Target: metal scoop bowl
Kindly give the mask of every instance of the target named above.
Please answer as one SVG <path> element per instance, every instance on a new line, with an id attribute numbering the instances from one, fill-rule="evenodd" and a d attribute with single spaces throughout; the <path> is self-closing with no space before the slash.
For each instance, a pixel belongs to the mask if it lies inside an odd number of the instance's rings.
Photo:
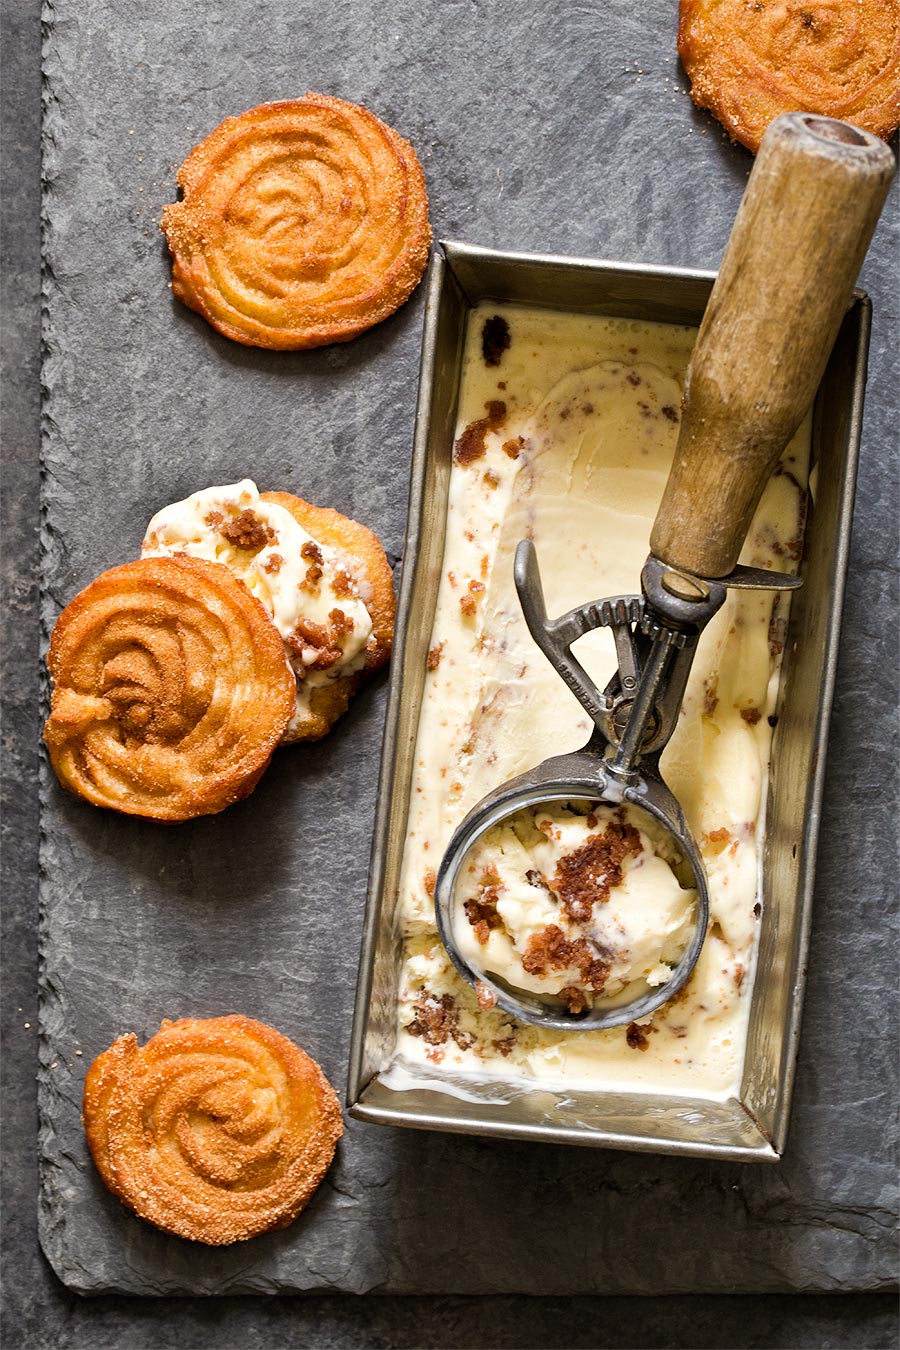
<path id="1" fill-rule="evenodd" d="M 893 155 L 879 138 L 834 119 L 793 112 L 774 120 L 763 139 L 692 354 L 675 457 L 650 539 L 651 553 L 641 575 L 642 593 L 590 603 L 548 620 L 534 546 L 522 540 L 515 558 L 515 583 L 531 635 L 590 716 L 595 729 L 583 750 L 550 759 L 493 791 L 473 809 L 454 833 L 435 880 L 435 909 L 440 936 L 458 972 L 506 1012 L 525 1022 L 562 1030 L 602 1029 L 644 1018 L 674 996 L 689 978 L 701 951 L 709 922 L 709 891 L 703 861 L 678 802 L 660 775 L 659 759 L 674 729 L 700 633 L 724 602 L 728 586 L 782 589 L 800 584 L 795 576 L 735 566 L 762 491 L 788 442 L 812 403 L 894 171 Z M 651 989 L 641 980 L 634 997 L 592 994 L 593 1006 L 573 1014 L 561 999 L 534 995 L 467 961 L 458 940 L 457 888 L 466 860 L 487 831 L 525 809 L 562 801 L 628 803 L 648 813 L 671 837 L 697 892 L 692 933 L 666 982 Z M 620 667 L 604 691 L 599 690 L 569 649 L 578 638 L 600 626 L 612 627 Z"/>

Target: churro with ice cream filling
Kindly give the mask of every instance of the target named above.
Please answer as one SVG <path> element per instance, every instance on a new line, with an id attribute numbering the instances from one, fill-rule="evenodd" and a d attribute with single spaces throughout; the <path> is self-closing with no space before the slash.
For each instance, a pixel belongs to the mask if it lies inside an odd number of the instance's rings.
<path id="1" fill-rule="evenodd" d="M 287 657 L 297 679 L 297 709 L 283 739 L 292 741 L 296 727 L 307 716 L 313 691 L 341 678 L 358 674 L 365 666 L 374 624 L 364 601 L 366 578 L 357 577 L 353 558 L 312 537 L 285 507 L 264 499 L 250 479 L 235 484 L 205 489 L 160 510 L 149 522 L 142 548 L 143 557 L 186 554 L 226 565 L 264 605 L 283 640 Z"/>

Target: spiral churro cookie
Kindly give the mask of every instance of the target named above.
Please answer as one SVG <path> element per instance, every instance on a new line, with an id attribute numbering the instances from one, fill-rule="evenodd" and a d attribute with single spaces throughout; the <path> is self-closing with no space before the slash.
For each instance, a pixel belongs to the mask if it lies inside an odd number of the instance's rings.
<path id="1" fill-rule="evenodd" d="M 162 223 L 173 258 L 173 293 L 226 336 L 244 344 L 280 349 L 300 349 L 348 340 L 389 316 L 407 299 L 425 271 L 431 237 L 425 182 L 419 162 L 410 144 L 365 108 L 328 96 L 307 94 L 305 98 L 264 104 L 226 120 L 191 152 L 177 175 L 184 199 L 165 208 Z"/>
<path id="2" fill-rule="evenodd" d="M 287 493 L 259 493 L 252 480 L 203 490 L 158 512 L 149 523 L 142 548 L 143 556 L 186 554 L 227 565 L 265 606 L 280 634 L 297 682 L 295 709 L 282 739 L 285 743 L 323 736 L 345 709 L 363 677 L 384 663 L 389 654 L 393 629 L 394 598 L 390 568 L 378 539 L 365 527 L 329 509 L 317 507 Z"/>
<path id="3" fill-rule="evenodd" d="M 56 621 L 47 660 L 55 684 L 44 736 L 57 777 L 66 788 L 99 806 L 165 821 L 178 821 L 219 811 L 252 792 L 294 712 L 295 684 L 279 635 L 262 605 L 227 568 L 195 558 L 148 558 L 108 570 L 75 597 Z"/>
<path id="4" fill-rule="evenodd" d="M 678 45 L 681 60 L 690 78 L 692 99 L 698 106 L 710 109 L 733 137 L 755 152 L 769 123 L 781 113 L 798 110 L 843 119 L 887 139 L 900 124 L 900 7 L 895 0 L 736 0 L 681 0 Z"/>
<path id="5" fill-rule="evenodd" d="M 235 1015 L 203 1020 L 163 1021 L 160 1031 L 141 1048 L 133 1034 L 123 1035 L 92 1063 L 84 1085 L 83 1116 L 88 1143 L 96 1165 L 108 1188 L 136 1214 L 165 1231 L 210 1245 L 224 1245 L 288 1225 L 307 1205 L 330 1164 L 343 1128 L 337 1097 L 317 1064 L 286 1036 L 250 1018 Z"/>

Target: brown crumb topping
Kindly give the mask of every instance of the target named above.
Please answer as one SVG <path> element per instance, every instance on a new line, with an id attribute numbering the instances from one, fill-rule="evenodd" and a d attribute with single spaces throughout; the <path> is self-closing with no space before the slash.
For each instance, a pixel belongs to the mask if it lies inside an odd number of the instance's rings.
<path id="1" fill-rule="evenodd" d="M 329 646 L 318 653 L 314 660 L 309 665 L 308 669 L 319 670 L 324 670 L 329 669 L 340 662 L 343 656 L 341 648 L 337 646 Z"/>
<path id="2" fill-rule="evenodd" d="M 334 646 L 329 646 L 320 652 L 310 664 L 308 668 L 312 670 L 323 670 L 330 669 L 341 661 L 343 653 L 340 647 Z"/>
<path id="3" fill-rule="evenodd" d="M 336 637 L 352 632 L 355 626 L 353 619 L 343 611 L 337 608 L 333 608 L 329 613 L 329 619 L 331 623 L 333 636 Z"/>
<path id="4" fill-rule="evenodd" d="M 770 654 L 773 659 L 778 657 L 784 649 L 787 626 L 787 622 L 785 616 L 774 616 L 769 626 L 769 648 Z"/>
<path id="5" fill-rule="evenodd" d="M 460 598 L 460 608 L 463 615 L 470 617 L 475 614 L 477 606 L 477 598 L 485 589 L 484 583 L 477 580 L 471 580 L 468 585 L 468 592 L 463 594 Z"/>
<path id="6" fill-rule="evenodd" d="M 307 647 L 319 649 L 325 647 L 328 643 L 328 630 L 323 626 L 300 616 L 294 630 L 297 640 L 301 642 Z"/>
<path id="7" fill-rule="evenodd" d="M 753 726 L 760 721 L 762 714 L 760 709 L 756 707 L 748 707 L 741 710 L 740 714 L 742 718 L 748 725 Z"/>
<path id="8" fill-rule="evenodd" d="M 511 1034 L 502 1038 L 492 1040 L 490 1045 L 502 1056 L 507 1058 L 514 1048 L 516 1042 L 515 1035 Z"/>
<path id="9" fill-rule="evenodd" d="M 497 1002 L 497 996 L 482 980 L 477 980 L 475 987 L 478 1005 L 482 1011 L 486 1011 L 494 1007 Z"/>
<path id="10" fill-rule="evenodd" d="M 335 574 L 333 585 L 334 593 L 340 597 L 356 597 L 358 593 L 358 588 L 356 583 L 350 572 L 345 569 L 338 569 Z"/>
<path id="11" fill-rule="evenodd" d="M 423 875 L 423 885 L 426 893 L 430 898 L 434 898 L 436 879 L 436 874 L 434 869 L 428 868 Z"/>
<path id="12" fill-rule="evenodd" d="M 459 1029 L 459 1010 L 452 995 L 446 994 L 439 996 L 424 990 L 416 1000 L 414 1019 L 406 1026 L 409 1034 L 423 1039 L 431 1046 L 443 1045 L 451 1038 L 461 1050 L 469 1049 L 475 1037 Z"/>
<path id="13" fill-rule="evenodd" d="M 318 584 L 323 574 L 323 556 L 320 549 L 313 541 L 309 540 L 304 543 L 301 548 L 301 557 L 309 563 L 305 575 L 304 581 L 300 584 L 303 589 L 313 590 Z"/>
<path id="14" fill-rule="evenodd" d="M 715 675 L 704 679 L 703 686 L 704 691 L 703 702 L 703 714 L 709 718 L 713 715 L 719 702 L 718 693 L 718 677 Z"/>
<path id="15" fill-rule="evenodd" d="M 537 869 L 529 869 L 526 873 L 526 879 L 531 885 L 545 890 L 549 892 L 550 888 L 549 884 L 543 874 Z"/>
<path id="16" fill-rule="evenodd" d="M 505 419 L 507 408 L 503 400 L 492 400 L 485 404 L 487 415 L 468 424 L 456 441 L 453 454 L 454 463 L 465 466 L 483 457 L 486 452 L 485 437 L 488 431 L 496 431 Z"/>
<path id="17" fill-rule="evenodd" d="M 595 991 L 601 991 L 608 978 L 612 965 L 612 953 L 582 937 L 574 940 L 568 939 L 558 925 L 552 924 L 531 937 L 522 960 L 523 968 L 530 974 L 543 978 L 553 970 L 577 969 L 585 986 Z"/>
<path id="18" fill-rule="evenodd" d="M 502 446 L 502 450 L 511 460 L 516 460 L 519 456 L 524 447 L 525 443 L 523 437 L 519 437 L 511 438 L 505 441 Z"/>
<path id="19" fill-rule="evenodd" d="M 799 561 L 802 556 L 802 538 L 796 537 L 783 543 L 779 540 L 775 540 L 772 544 L 773 551 L 777 556 L 788 558 L 794 561 Z"/>
<path id="20" fill-rule="evenodd" d="M 438 670 L 442 656 L 445 642 L 443 641 L 434 646 L 428 651 L 426 659 L 426 669 L 431 672 Z"/>
<path id="21" fill-rule="evenodd" d="M 454 462 L 461 466 L 465 466 L 482 457 L 486 453 L 485 434 L 488 429 L 487 419 L 480 419 L 469 424 L 460 435 L 455 443 L 453 455 Z"/>
<path id="22" fill-rule="evenodd" d="M 632 1021 L 628 1026 L 626 1032 L 626 1042 L 630 1048 L 642 1051 L 647 1051 L 649 1044 L 649 1035 L 657 1030 L 653 1025 L 644 1026 Z"/>
<path id="23" fill-rule="evenodd" d="M 501 926 L 501 920 L 496 907 L 500 892 L 499 879 L 493 872 L 487 869 L 483 875 L 477 896 L 464 902 L 463 908 L 469 922 L 475 931 L 477 939 L 481 945 L 486 945 L 491 931 Z"/>
<path id="24" fill-rule="evenodd" d="M 630 824 L 613 821 L 602 833 L 591 836 L 577 849 L 561 858 L 551 882 L 552 888 L 559 896 L 563 910 L 574 922 L 583 923 L 590 919 L 594 905 L 606 902 L 612 889 L 620 884 L 623 874 L 622 865 L 627 856 L 640 854 L 641 846 L 639 831 Z"/>
<path id="25" fill-rule="evenodd" d="M 335 635 L 332 630 L 305 618 L 301 617 L 292 632 L 285 639 L 285 644 L 293 655 L 300 659 L 303 668 L 322 670 L 330 668 L 343 658 L 343 653 L 340 647 L 335 641 Z M 352 626 L 352 621 L 343 616 L 341 611 L 333 610 L 330 617 L 340 613 Z M 311 651 L 315 653 L 312 659 L 306 659 L 304 654 Z"/>
<path id="26" fill-rule="evenodd" d="M 500 365 L 504 352 L 509 348 L 511 341 L 509 326 L 506 320 L 499 314 L 486 319 L 482 328 L 482 352 L 485 365 L 489 367 L 495 367 Z"/>
<path id="27" fill-rule="evenodd" d="M 584 992 L 576 986 L 567 986 L 559 991 L 558 997 L 566 1003 L 569 1013 L 574 1015 L 584 1012 L 588 1007 L 588 1000 Z"/>
<path id="28" fill-rule="evenodd" d="M 232 520 L 216 525 L 218 532 L 235 547 L 247 551 L 258 552 L 276 538 L 275 532 L 250 510 L 246 509 L 237 514 Z"/>

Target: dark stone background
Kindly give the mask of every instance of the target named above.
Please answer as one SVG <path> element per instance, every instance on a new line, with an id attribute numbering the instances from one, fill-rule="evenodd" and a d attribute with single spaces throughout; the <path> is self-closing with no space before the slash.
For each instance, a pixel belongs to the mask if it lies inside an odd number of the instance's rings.
<path id="1" fill-rule="evenodd" d="M 37 652 L 38 640 L 36 587 L 38 258 L 37 227 L 38 34 L 33 4 L 8 4 L 4 17 L 4 324 L 4 565 L 8 710 L 5 731 L 3 1062 L 5 1343 L 12 1345 L 459 1345 L 890 1345 L 893 1301 L 876 1297 L 608 1299 L 318 1298 L 298 1300 L 79 1300 L 62 1289 L 38 1255 L 35 1238 L 35 999 Z M 884 1001 L 895 981 L 881 921 L 890 887 L 876 865 L 895 839 L 892 763 L 880 743 L 895 701 L 894 634 L 885 641 L 869 600 L 874 587 L 884 615 L 895 598 L 892 341 L 897 286 L 890 280 L 891 240 L 883 225 L 879 248 L 864 277 L 877 305 L 863 469 L 842 665 L 844 683 L 836 712 L 820 874 L 826 903 L 819 908 L 793 1133 L 780 1207 L 789 1219 L 805 1206 L 807 1229 L 877 1241 L 891 1202 L 880 1208 L 871 1183 L 890 1164 L 892 1019 Z M 687 222 L 676 219 L 676 206 L 646 181 L 621 217 L 614 210 L 618 192 L 608 183 L 600 198 L 611 215 L 584 236 L 582 200 L 561 223 L 551 191 L 538 190 L 544 222 L 554 220 L 553 238 L 543 237 L 541 219 L 507 228 L 502 211 L 470 232 L 463 203 L 474 201 L 464 169 L 447 151 L 443 163 L 427 165 L 438 230 L 489 243 L 595 252 L 638 260 L 714 264 L 727 230 L 726 215 L 693 202 Z M 671 103 L 660 127 L 700 141 L 736 197 L 750 161 L 702 118 L 678 106 L 676 68 L 665 63 Z M 625 41 L 647 43 L 626 5 L 606 6 L 605 28 Z M 834 975 L 860 958 L 865 962 L 865 1014 L 853 1014 L 852 990 Z M 842 1272 L 820 1269 L 805 1287 L 840 1287 Z M 274 93 L 262 83 L 252 97 L 233 95 L 219 115 Z M 635 60 L 623 75 L 633 97 L 642 77 Z M 839 799 L 838 762 L 849 776 L 846 800 Z M 406 349 L 418 317 L 401 320 Z M 470 9 L 452 4 L 442 13 L 464 20 Z M 454 124 L 454 150 L 465 151 L 465 133 Z M 475 29 L 484 58 L 486 34 L 483 24 Z M 421 1159 L 429 1135 L 410 1146 Z M 395 118 L 417 141 L 408 116 Z M 614 163 L 627 168 L 627 146 Z"/>

